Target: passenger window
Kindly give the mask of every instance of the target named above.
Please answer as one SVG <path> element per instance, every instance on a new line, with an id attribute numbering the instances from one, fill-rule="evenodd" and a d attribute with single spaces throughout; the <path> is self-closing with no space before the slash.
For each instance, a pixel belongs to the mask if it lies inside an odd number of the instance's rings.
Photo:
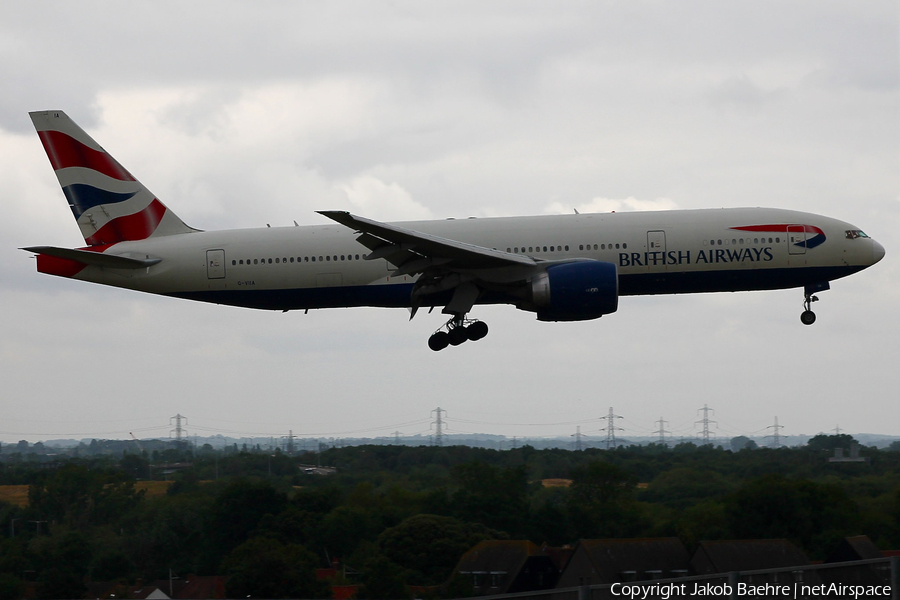
<path id="1" fill-rule="evenodd" d="M 627 243 L 623 243 L 622 245 L 623 249 L 627 249 Z"/>
<path id="2" fill-rule="evenodd" d="M 275 263 L 278 264 L 280 263 L 280 259 L 279 258 L 275 258 Z"/>
<path id="3" fill-rule="evenodd" d="M 258 263 L 258 259 L 253 259 L 253 264 L 257 264 Z"/>
<path id="4" fill-rule="evenodd" d="M 232 260 L 232 265 L 236 265 L 236 261 L 234 260 Z"/>

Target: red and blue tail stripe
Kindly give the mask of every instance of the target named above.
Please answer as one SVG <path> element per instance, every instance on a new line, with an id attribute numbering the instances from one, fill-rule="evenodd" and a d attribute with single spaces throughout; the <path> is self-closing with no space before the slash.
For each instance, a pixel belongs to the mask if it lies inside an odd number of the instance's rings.
<path id="1" fill-rule="evenodd" d="M 66 198 L 88 246 L 106 245 L 164 235 L 188 233 L 194 230 L 186 225 L 108 153 L 61 111 L 31 112 L 31 117 Z"/>

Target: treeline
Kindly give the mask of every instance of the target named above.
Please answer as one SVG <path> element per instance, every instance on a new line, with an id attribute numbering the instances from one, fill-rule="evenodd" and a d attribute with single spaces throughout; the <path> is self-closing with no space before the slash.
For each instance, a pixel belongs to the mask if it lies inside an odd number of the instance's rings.
<path id="1" fill-rule="evenodd" d="M 363 584 L 363 597 L 408 597 L 408 586 L 435 586 L 432 595 L 464 594 L 466 582 L 449 580 L 453 566 L 467 549 L 485 538 L 529 539 L 538 544 L 563 545 L 585 538 L 677 536 L 689 545 L 705 539 L 788 538 L 815 559 L 822 559 L 846 535 L 866 534 L 882 548 L 900 548 L 900 452 L 862 448 L 863 463 L 829 463 L 834 447 L 849 447 L 850 436 L 822 436 L 801 448 L 727 450 L 696 445 L 626 447 L 608 451 L 536 450 L 528 446 L 504 451 L 459 447 L 358 446 L 293 456 L 259 451 L 168 450 L 155 456 L 132 454 L 114 458 L 68 459 L 52 463 L 0 462 L 0 483 L 30 485 L 28 507 L 0 503 L 0 522 L 6 533 L 0 545 L 0 599 L 20 597 L 25 582 L 35 582 L 38 595 L 45 598 L 82 597 L 86 581 L 146 581 L 175 575 L 228 575 L 228 597 L 328 597 L 329 588 L 315 577 L 315 569 L 341 562 L 339 581 Z M 165 495 L 151 496 L 135 488 L 137 480 L 172 480 Z M 322 475 L 308 468 L 317 463 L 337 468 L 334 474 Z M 563 480 L 548 488 L 542 481 Z"/>

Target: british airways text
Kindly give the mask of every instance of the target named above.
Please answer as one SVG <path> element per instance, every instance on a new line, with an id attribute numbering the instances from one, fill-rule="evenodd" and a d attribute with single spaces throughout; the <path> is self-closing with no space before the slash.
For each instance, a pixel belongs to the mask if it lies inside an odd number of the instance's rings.
<path id="1" fill-rule="evenodd" d="M 718 248 L 698 251 L 694 256 L 690 250 L 684 251 L 662 251 L 623 253 L 619 253 L 619 267 L 703 264 L 745 262 L 768 262 L 773 260 L 772 247 L 763 247 L 761 248 Z"/>

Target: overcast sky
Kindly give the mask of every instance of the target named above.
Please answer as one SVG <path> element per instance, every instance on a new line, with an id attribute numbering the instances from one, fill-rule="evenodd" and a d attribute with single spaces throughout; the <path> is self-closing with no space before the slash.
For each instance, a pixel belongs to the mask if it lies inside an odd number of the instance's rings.
<path id="1" fill-rule="evenodd" d="M 169 436 L 171 415 L 186 415 L 190 434 L 373 436 L 427 432 L 432 409 L 445 408 L 449 433 L 484 432 L 526 437 L 594 433 L 605 425 L 598 419 L 613 406 L 624 436 L 649 435 L 662 417 L 675 437 L 695 435 L 702 405 L 715 409 L 718 436 L 763 435 L 777 416 L 785 435 L 834 430 L 900 435 L 900 269 L 900 79 L 897 6 L 893 0 L 682 2 L 14 2 L 0 8 L 0 190 L 6 217 L 0 221 L 0 395 L 0 440 Z M 820 319 L 811 328 L 801 325 L 802 291 L 622 298 L 618 312 L 591 322 L 550 324 L 510 307 L 477 307 L 472 313 L 492 328 L 486 339 L 434 354 L 425 342 L 446 317 L 395 309 L 340 309 L 283 314 L 194 303 L 41 275 L 23 245 L 81 246 L 82 239 L 27 114 L 40 109 L 63 109 L 189 225 L 205 229 L 327 223 L 315 210 L 342 209 L 383 220 L 670 208 L 769 206 L 815 212 L 851 222 L 885 245 L 887 258 L 869 270 L 835 282 L 814 307 Z"/>

